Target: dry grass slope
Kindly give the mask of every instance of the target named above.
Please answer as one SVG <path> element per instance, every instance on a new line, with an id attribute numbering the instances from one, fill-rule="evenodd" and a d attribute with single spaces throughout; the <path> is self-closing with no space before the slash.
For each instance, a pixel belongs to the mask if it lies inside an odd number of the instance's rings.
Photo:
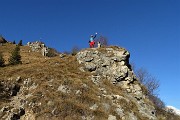
<path id="1" fill-rule="evenodd" d="M 113 106 L 111 101 L 107 98 L 97 97 L 103 95 L 99 89 L 90 79 L 92 73 L 88 72 L 83 72 L 79 70 L 80 65 L 78 63 L 75 56 L 68 55 L 63 58 L 58 57 L 60 56 L 50 58 L 46 57 L 43 57 L 40 53 L 36 52 L 29 52 L 30 48 L 27 46 L 20 46 L 20 52 L 22 60 L 22 64 L 13 66 L 7 66 L 0 69 L 0 81 L 12 82 L 16 82 L 16 78 L 20 75 L 23 81 L 24 80 L 30 77 L 36 86 L 37 84 L 37 88 L 30 91 L 28 90 L 23 92 L 24 95 L 32 94 L 32 96 L 27 99 L 27 103 L 25 107 L 25 111 L 29 113 L 32 119 L 43 120 L 47 119 L 58 120 L 67 120 L 78 119 L 76 120 L 82 119 L 82 116 L 87 117 L 95 116 L 94 120 L 107 120 L 109 114 L 116 115 L 113 108 L 108 110 L 104 108 L 103 104 L 105 103 Z M 120 88 L 111 84 L 111 83 L 106 80 L 104 80 L 102 84 L 106 89 L 109 94 L 114 93 L 122 96 L 126 96 L 126 92 Z M 139 120 L 143 120 L 142 116 L 138 114 L 138 110 L 136 104 L 132 102 L 128 103 L 124 100 L 119 101 L 125 111 L 134 111 Z M 3 54 L 7 65 L 8 63 L 8 59 L 12 51 L 15 47 L 15 45 L 7 43 L 0 47 L 0 52 L 4 53 Z M 59 85 L 68 86 L 70 92 L 65 93 L 58 91 Z M 89 110 L 90 106 L 94 105 L 95 103 L 99 106 L 97 110 L 90 109 Z M 10 101 L 2 101 L 2 97 L 0 100 L 1 105 L 0 106 L 0 110 L 3 105 L 8 103 Z M 35 103 L 33 107 L 27 105 L 31 103 Z M 168 118 L 172 118 L 171 114 L 167 114 Z M 82 93 L 77 94 L 78 90 Z M 99 50 L 103 51 L 103 48 Z M 23 84 L 23 82 L 18 84 Z"/>
<path id="2" fill-rule="evenodd" d="M 79 65 L 74 56 L 67 56 L 61 60 L 59 57 L 47 58 L 49 57 L 44 57 L 39 53 L 33 52 L 29 52 L 30 48 L 27 46 L 21 46 L 21 51 L 20 53 L 22 57 L 22 64 L 13 66 L 7 66 L 0 69 L 0 80 L 13 81 L 20 75 L 22 79 L 31 78 L 39 87 L 33 91 L 26 91 L 27 95 L 30 92 L 34 95 L 28 99 L 29 103 L 31 102 L 36 103 L 40 103 L 43 105 L 40 107 L 36 107 L 31 110 L 35 114 L 35 118 L 39 119 L 43 119 L 46 114 L 53 119 L 65 118 L 70 119 L 69 116 L 77 118 L 80 116 L 88 114 L 92 114 L 97 111 L 90 111 L 88 106 L 94 103 L 99 102 L 99 100 L 96 96 L 98 89 L 89 79 L 90 73 L 84 73 L 79 70 Z M 5 44 L 2 46 L 0 46 L 0 52 L 2 52 L 6 61 L 6 64 L 8 64 L 8 59 L 12 51 L 16 46 L 12 44 Z M 68 94 L 59 92 L 56 91 L 60 85 L 66 85 L 70 87 L 72 91 Z M 51 112 L 54 108 L 56 106 L 56 112 L 59 112 L 58 116 L 52 116 Z M 82 94 L 78 96 L 75 94 L 77 90 L 81 90 Z M 47 105 L 48 101 L 52 101 L 53 105 Z M 85 89 L 83 86 L 85 83 L 89 87 Z M 52 81 L 54 82 L 49 82 Z"/>

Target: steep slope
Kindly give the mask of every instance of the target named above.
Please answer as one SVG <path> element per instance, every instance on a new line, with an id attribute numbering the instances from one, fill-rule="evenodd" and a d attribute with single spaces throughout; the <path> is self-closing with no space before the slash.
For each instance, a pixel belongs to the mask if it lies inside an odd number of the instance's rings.
<path id="1" fill-rule="evenodd" d="M 15 119 L 28 120 L 75 120 L 73 119 L 83 120 L 154 120 L 158 119 L 160 113 L 156 114 L 157 113 L 154 106 L 146 95 L 146 90 L 138 81 L 133 72 L 129 63 L 129 59 L 130 55 L 128 51 L 123 48 L 117 47 L 100 48 L 86 49 L 79 52 L 76 56 L 66 55 L 62 55 L 52 58 L 44 57 L 38 52 L 32 52 L 28 46 L 22 46 L 21 48 L 22 64 L 14 66 L 7 66 L 0 69 L 0 119 L 4 120 L 8 119 L 17 120 Z M 3 52 L 7 64 L 11 52 L 15 45 L 10 44 L 6 44 L 0 47 L 0 52 Z M 161 119 L 166 120 L 166 116 L 162 114 Z"/>

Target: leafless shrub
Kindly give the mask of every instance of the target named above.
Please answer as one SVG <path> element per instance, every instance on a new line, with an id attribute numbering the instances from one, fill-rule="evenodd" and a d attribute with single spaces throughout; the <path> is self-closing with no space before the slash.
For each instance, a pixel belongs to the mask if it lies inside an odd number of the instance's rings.
<path id="1" fill-rule="evenodd" d="M 108 46 L 108 39 L 106 37 L 102 36 L 99 37 L 99 38 L 95 40 L 95 47 L 97 47 L 97 43 L 100 42 L 102 46 Z"/>
<path id="2" fill-rule="evenodd" d="M 160 84 L 158 80 L 157 81 L 156 77 L 152 76 L 147 70 L 143 68 L 135 69 L 135 64 L 134 66 L 133 62 L 131 66 L 132 68 L 135 72 L 136 75 L 139 80 L 147 89 L 146 93 L 151 101 L 153 102 L 156 107 L 157 108 L 161 109 L 165 107 L 165 105 L 163 101 L 158 97 L 158 91 Z"/>
<path id="3" fill-rule="evenodd" d="M 77 54 L 80 50 L 81 49 L 77 46 L 74 46 L 72 49 L 71 53 L 73 56 Z"/>
<path id="4" fill-rule="evenodd" d="M 157 95 L 158 89 L 160 85 L 159 81 L 146 70 L 143 68 L 141 68 L 135 71 L 137 77 L 141 83 L 145 85 L 148 90 L 149 94 L 153 95 Z"/>

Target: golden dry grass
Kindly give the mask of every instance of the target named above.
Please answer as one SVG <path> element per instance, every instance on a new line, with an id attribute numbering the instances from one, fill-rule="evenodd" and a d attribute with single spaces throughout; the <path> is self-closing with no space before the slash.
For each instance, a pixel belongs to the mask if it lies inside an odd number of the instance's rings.
<path id="1" fill-rule="evenodd" d="M 73 75 L 80 74 L 81 74 L 79 70 L 78 69 L 78 64 L 74 56 L 68 56 L 64 59 L 60 59 L 59 57 L 47 58 L 49 57 L 44 57 L 38 52 L 29 52 L 30 48 L 27 46 L 21 46 L 20 49 L 20 54 L 22 58 L 22 64 L 13 66 L 7 66 L 0 69 L 0 77 L 1 79 L 5 79 L 11 77 L 16 77 L 18 76 L 25 77 L 42 78 L 53 75 L 55 77 L 62 77 L 64 72 L 69 78 L 69 76 L 73 77 Z M 8 62 L 8 58 L 10 57 L 12 51 L 15 47 L 15 45 L 11 44 L 5 44 L 2 46 L 0 46 L 0 52 L 2 52 L 6 61 L 6 66 Z M 78 77 L 82 76 L 83 78 L 83 75 L 81 75 Z"/>
<path id="2" fill-rule="evenodd" d="M 16 46 L 12 44 L 6 44 L 0 47 L 0 52 L 2 52 L 6 61 L 6 67 L 0 68 L 0 80 L 8 80 L 10 77 L 14 81 L 19 75 L 23 79 L 31 78 L 34 83 L 38 85 L 38 88 L 33 90 L 24 92 L 24 94 L 32 93 L 34 95 L 28 99 L 28 103 L 37 103 L 41 102 L 42 106 L 40 107 L 36 106 L 30 110 L 35 114 L 37 119 L 42 119 L 47 113 L 51 118 L 52 111 L 56 106 L 58 110 L 59 108 L 60 114 L 55 117 L 62 118 L 70 119 L 69 116 L 78 116 L 82 111 L 86 111 L 86 114 L 90 114 L 94 111 L 89 111 L 89 105 L 92 105 L 93 103 L 100 102 L 96 95 L 98 92 L 98 87 L 93 85 L 92 81 L 89 80 L 90 73 L 82 72 L 79 69 L 79 65 L 74 56 L 69 55 L 64 58 L 56 57 L 49 58 L 47 57 L 43 57 L 40 53 L 36 52 L 29 52 L 30 48 L 27 46 L 20 46 L 20 53 L 22 60 L 22 64 L 11 66 L 7 65 L 8 63 L 8 59 L 10 56 L 12 51 Z M 71 93 L 67 94 L 61 92 L 57 92 L 58 86 L 67 84 L 71 89 Z M 79 90 L 83 93 L 79 96 L 75 94 L 76 90 Z M 48 101 L 53 101 L 54 105 L 50 106 L 47 105 Z M 81 87 L 83 84 L 87 84 L 88 88 Z M 54 81 L 50 83 L 51 79 Z M 41 96 L 44 95 L 44 97 Z"/>

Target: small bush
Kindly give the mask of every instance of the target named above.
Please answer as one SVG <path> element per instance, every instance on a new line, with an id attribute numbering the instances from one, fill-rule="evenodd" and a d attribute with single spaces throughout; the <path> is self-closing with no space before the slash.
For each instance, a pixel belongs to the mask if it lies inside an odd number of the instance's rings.
<path id="1" fill-rule="evenodd" d="M 108 39 L 106 37 L 102 36 L 99 37 L 99 38 L 95 40 L 95 44 L 96 42 L 95 47 L 97 47 L 97 43 L 100 42 L 102 47 L 108 46 Z"/>
<path id="2" fill-rule="evenodd" d="M 165 108 L 165 104 L 158 96 L 152 95 L 148 95 L 149 99 L 154 103 L 155 107 L 161 109 Z"/>
<path id="3" fill-rule="evenodd" d="M 0 67 L 3 67 L 5 62 L 4 58 L 3 57 L 2 53 L 0 53 Z"/>
<path id="4" fill-rule="evenodd" d="M 10 58 L 9 59 L 9 64 L 12 65 L 21 64 L 22 63 L 21 60 L 20 51 L 20 47 L 21 46 L 17 45 L 11 54 Z"/>
<path id="5" fill-rule="evenodd" d="M 71 53 L 72 52 L 66 51 L 64 51 L 63 54 L 70 55 Z"/>
<path id="6" fill-rule="evenodd" d="M 72 48 L 72 52 L 71 53 L 73 56 L 77 54 L 80 50 L 80 48 L 76 46 Z"/>
<path id="7" fill-rule="evenodd" d="M 50 57 L 54 57 L 60 54 L 59 53 L 59 52 L 53 48 L 48 48 L 48 51 L 47 56 Z"/>

